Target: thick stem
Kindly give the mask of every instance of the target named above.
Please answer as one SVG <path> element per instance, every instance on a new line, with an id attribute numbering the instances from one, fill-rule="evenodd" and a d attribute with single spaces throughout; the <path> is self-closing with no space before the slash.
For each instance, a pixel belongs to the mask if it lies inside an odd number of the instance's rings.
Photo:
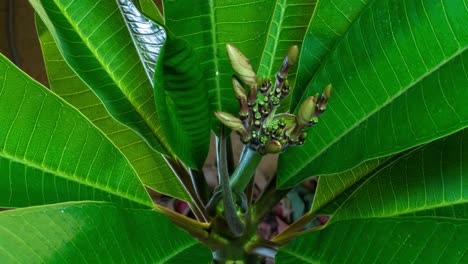
<path id="1" fill-rule="evenodd" d="M 235 205 L 232 194 L 231 188 L 229 184 L 229 177 L 227 159 L 226 138 L 224 134 L 224 126 L 221 126 L 220 136 L 217 139 L 217 153 L 218 169 L 219 185 L 221 186 L 223 198 L 224 206 L 224 214 L 228 227 L 235 237 L 238 237 L 242 235 L 244 230 L 244 226 L 237 214 Z"/>
<path id="2" fill-rule="evenodd" d="M 262 156 L 256 150 L 252 149 L 247 146 L 244 146 L 240 161 L 236 169 L 232 175 L 230 179 L 230 184 L 232 189 L 237 192 L 242 193 L 245 189 L 254 174 L 257 167 L 261 160 Z"/>
<path id="3" fill-rule="evenodd" d="M 226 137 L 226 146 L 227 158 L 227 162 L 228 172 L 230 176 L 233 172 L 235 167 L 234 162 L 234 155 L 232 145 L 232 138 L 230 134 L 229 133 Z"/>

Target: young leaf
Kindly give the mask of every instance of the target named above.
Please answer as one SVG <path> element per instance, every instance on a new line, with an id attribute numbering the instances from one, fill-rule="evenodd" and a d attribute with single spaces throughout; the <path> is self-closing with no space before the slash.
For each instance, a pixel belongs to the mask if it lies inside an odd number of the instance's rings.
<path id="1" fill-rule="evenodd" d="M 0 207 L 19 207 L 75 200 L 94 200 L 109 201 L 133 207 L 152 207 L 153 203 L 128 161 L 106 136 L 76 109 L 22 72 L 2 55 L 0 56 Z"/>
<path id="2" fill-rule="evenodd" d="M 146 76 L 145 72 L 115 1 L 99 1 L 89 0 L 79 1 L 57 0 L 30 0 L 30 2 L 53 36 L 66 61 L 77 74 L 93 91 L 100 98 L 111 115 L 120 122 L 129 126 L 147 141 L 151 147 L 163 154 L 174 156 L 160 128 L 153 97 L 153 89 Z"/>
<path id="3" fill-rule="evenodd" d="M 327 83 L 331 83 L 336 91 L 328 104 L 328 108 L 319 125 L 310 130 L 308 139 L 303 147 L 292 149 L 280 156 L 278 182 L 281 187 L 291 186 L 312 175 L 331 174 L 346 170 L 366 160 L 382 157 L 394 153 L 431 141 L 454 132 L 466 126 L 468 122 L 468 109 L 464 100 L 468 97 L 468 89 L 465 88 L 467 77 L 464 69 L 468 68 L 465 49 L 468 43 L 468 34 L 458 21 L 466 21 L 468 17 L 462 1 L 437 2 L 429 1 L 407 1 L 388 0 L 373 2 L 364 10 L 332 51 L 314 76 L 302 98 L 306 98 Z M 437 23 L 437 30 L 433 29 Z"/>
<path id="4" fill-rule="evenodd" d="M 303 234 L 286 246 L 280 249 L 275 259 L 277 264 L 316 263 L 452 263 L 466 263 L 468 259 L 467 251 L 468 245 L 468 220 L 464 219 L 459 220 L 441 217 L 405 217 L 403 218 L 382 218 L 360 219 L 351 220 L 335 223 L 320 231 Z"/>
<path id="5" fill-rule="evenodd" d="M 201 169 L 207 156 L 210 142 L 210 116 L 208 98 L 208 92 L 204 84 L 202 74 L 197 56 L 193 53 L 192 48 L 182 39 L 173 38 L 169 36 L 164 45 L 163 50 L 156 66 L 154 83 L 154 87 L 156 106 L 162 122 L 161 125 L 167 136 L 167 139 L 182 161 L 189 167 L 194 168 Z"/>
<path id="6" fill-rule="evenodd" d="M 225 1 L 214 1 L 198 0 L 186 3 L 164 0 L 164 13 L 166 20 L 166 25 L 176 37 L 186 40 L 193 48 L 195 53 L 201 60 L 199 65 L 203 73 L 204 86 L 208 91 L 211 112 L 220 111 L 235 114 L 238 110 L 238 103 L 232 91 L 231 76 L 234 72 L 227 57 L 226 50 L 226 44 L 231 43 L 242 51 L 249 60 L 255 70 L 258 66 L 267 35 L 269 23 L 274 6 L 273 1 L 253 1 L 247 0 Z M 212 114 L 212 125 L 217 126 L 218 122 Z M 219 131 L 217 128 L 212 130 Z"/>
<path id="7" fill-rule="evenodd" d="M 327 57 L 330 51 L 343 36 L 347 31 L 360 12 L 367 6 L 369 0 L 349 0 L 345 1 L 318 1 L 314 11 L 313 17 L 310 21 L 302 46 L 300 59 L 297 72 L 298 73 L 291 97 L 291 110 L 294 110 L 296 106 L 300 104 L 300 100 L 305 90 L 316 71 Z"/>
<path id="8" fill-rule="evenodd" d="M 170 37 L 166 41 L 166 32 L 163 27 L 148 19 L 128 0 L 118 0 L 119 7 L 149 79 L 155 90 L 156 107 L 161 118 L 161 126 L 167 137 L 169 143 L 179 158 L 189 167 L 201 169 L 207 155 L 210 139 L 210 118 L 207 89 L 203 85 L 203 75 L 199 67 L 199 61 L 193 54 L 191 47 L 182 40 Z M 165 49 L 166 55 L 159 58 L 162 46 L 165 40 Z M 159 70 L 155 76 L 156 62 L 160 64 Z"/>
<path id="9" fill-rule="evenodd" d="M 114 204 L 99 202 L 74 202 L 13 210 L 0 213 L 0 263 L 7 263 L 149 263 L 192 263 L 194 259 L 198 263 L 211 263 L 211 250 L 171 223 L 164 214 L 151 210 L 135 210 L 121 208 Z"/>
<path id="10" fill-rule="evenodd" d="M 76 108 L 104 133 L 117 147 L 128 160 L 143 183 L 147 186 L 161 193 L 175 197 L 183 200 L 188 201 L 189 197 L 179 181 L 174 175 L 160 154 L 155 151 L 137 134 L 133 130 L 113 119 L 97 96 L 92 91 L 76 74 L 68 65 L 63 58 L 52 36 L 39 17 L 36 17 L 36 26 L 38 33 L 51 90 Z"/>

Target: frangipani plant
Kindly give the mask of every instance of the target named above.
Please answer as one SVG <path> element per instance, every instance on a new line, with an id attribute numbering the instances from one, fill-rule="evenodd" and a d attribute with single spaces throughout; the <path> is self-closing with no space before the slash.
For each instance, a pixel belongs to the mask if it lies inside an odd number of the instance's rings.
<path id="1" fill-rule="evenodd" d="M 72 262 L 249 263 L 264 257 L 274 257 L 277 263 L 317 262 L 334 263 L 466 262 L 468 243 L 468 170 L 467 166 L 468 80 L 466 59 L 468 11 L 463 0 L 307 1 L 303 0 L 249 1 L 163 1 L 163 13 L 151 1 L 29 0 L 37 14 L 37 27 L 49 80 L 50 90 L 34 81 L 0 54 L 0 207 L 13 209 L 0 213 L 0 263 Z M 319 181 L 312 209 L 269 242 L 258 236 L 257 227 L 261 220 L 291 188 L 309 177 L 319 175 Z M 258 199 L 252 200 L 251 179 L 262 156 L 280 152 L 277 174 Z M 216 134 L 219 186 L 210 192 L 201 169 L 208 153 L 211 130 Z M 188 202 L 196 219 L 188 218 L 154 203 L 145 187 Z M 237 168 L 230 168 L 228 138 L 230 129 L 238 132 L 244 147 Z M 327 224 L 311 229 L 302 228 L 318 215 L 331 216 Z"/>

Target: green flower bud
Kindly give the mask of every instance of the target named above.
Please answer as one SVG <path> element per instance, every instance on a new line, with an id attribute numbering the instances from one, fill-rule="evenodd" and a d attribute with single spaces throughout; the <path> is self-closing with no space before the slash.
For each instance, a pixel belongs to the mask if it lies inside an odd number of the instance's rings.
<path id="1" fill-rule="evenodd" d="M 297 45 L 294 45 L 289 48 L 287 52 L 288 62 L 289 66 L 291 66 L 297 63 L 298 58 L 299 54 L 299 49 Z"/>
<path id="2" fill-rule="evenodd" d="M 328 100 L 330 97 L 333 89 L 331 83 L 324 88 L 324 89 L 317 104 L 317 109 L 316 116 L 319 116 L 325 111 Z"/>
<path id="3" fill-rule="evenodd" d="M 308 125 L 310 120 L 314 117 L 316 106 L 316 97 L 312 96 L 308 98 L 302 103 L 298 112 L 297 119 L 297 125 L 302 128 Z"/>
<path id="4" fill-rule="evenodd" d="M 257 86 L 257 78 L 255 73 L 249 61 L 237 48 L 230 44 L 227 44 L 226 47 L 228 56 L 232 66 L 235 71 L 243 82 L 252 89 L 252 88 Z"/>
<path id="5" fill-rule="evenodd" d="M 233 89 L 237 99 L 238 99 L 240 106 L 240 111 L 239 113 L 244 119 L 248 117 L 248 113 L 247 96 L 245 91 L 242 85 L 235 75 L 232 76 L 232 81 Z"/>
<path id="6" fill-rule="evenodd" d="M 233 130 L 237 132 L 241 135 L 243 141 L 251 139 L 250 138 L 250 136 L 248 132 L 240 119 L 230 114 L 225 112 L 217 111 L 215 114 L 219 121 L 226 126 Z"/>
<path id="7" fill-rule="evenodd" d="M 282 145 L 278 140 L 272 140 L 266 144 L 263 148 L 262 152 L 266 154 L 275 154 L 281 152 L 283 146 Z"/>

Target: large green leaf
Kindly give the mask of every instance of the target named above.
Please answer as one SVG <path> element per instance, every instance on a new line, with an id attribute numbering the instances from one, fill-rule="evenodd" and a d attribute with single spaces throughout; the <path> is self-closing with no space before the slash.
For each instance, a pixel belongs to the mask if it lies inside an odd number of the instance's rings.
<path id="1" fill-rule="evenodd" d="M 80 77 L 96 94 L 100 98 L 111 115 L 119 121 L 129 126 L 145 139 L 154 149 L 164 154 L 174 155 L 170 149 L 160 128 L 153 97 L 153 89 L 146 75 L 120 12 L 115 1 L 102 1 L 86 0 L 82 1 L 58 0 L 30 0 L 31 4 L 49 29 L 66 61 Z"/>
<path id="2" fill-rule="evenodd" d="M 156 152 L 138 135 L 131 129 L 120 123 L 111 117 L 100 100 L 84 82 L 73 71 L 64 60 L 52 36 L 41 20 L 37 17 L 36 22 L 39 37 L 51 90 L 75 107 L 105 134 L 127 158 L 137 174 L 144 184 L 157 191 L 183 200 L 189 199 L 185 191 L 160 154 Z"/>
<path id="3" fill-rule="evenodd" d="M 44 87 L 31 79 L 17 68 L 2 55 L 0 55 L 0 207 L 18 207 L 76 200 L 93 200 L 110 201 L 134 207 L 153 207 L 152 201 L 128 161 L 106 136 L 77 110 Z"/>
<path id="4" fill-rule="evenodd" d="M 155 211 L 147 210 L 124 209 L 110 203 L 94 202 L 79 202 L 27 208 L 0 213 L 0 263 L 193 263 L 193 259 L 198 263 L 211 263 L 211 251 L 187 233 L 173 225 L 164 214 Z"/>
<path id="5" fill-rule="evenodd" d="M 303 98 L 313 94 L 327 84 L 331 82 L 336 91 L 329 102 L 329 106 L 319 125 L 310 130 L 309 138 L 303 147 L 293 148 L 280 157 L 278 182 L 281 187 L 291 186 L 312 175 L 331 174 L 349 169 L 363 161 L 389 155 L 438 138 L 454 132 L 466 126 L 468 119 L 468 106 L 465 101 L 468 96 L 466 68 L 468 68 L 465 49 L 468 43 L 468 33 L 462 24 L 468 17 L 463 1 L 459 0 L 442 2 L 433 0 L 421 1 L 408 1 L 387 0 L 372 2 L 359 16 L 322 65 L 308 86 Z"/>
<path id="6" fill-rule="evenodd" d="M 348 30 L 352 23 L 363 9 L 367 6 L 369 0 L 326 1 L 318 1 L 318 2 L 313 14 L 313 18 L 310 22 L 303 42 L 298 69 L 298 73 L 291 97 L 291 105 L 292 111 L 298 105 L 303 94 L 310 81 L 321 64 L 326 58 L 330 51 Z"/>
<path id="7" fill-rule="evenodd" d="M 311 263 L 321 262 L 332 263 L 367 263 L 375 261 L 377 263 L 410 263 L 416 260 L 421 263 L 426 263 L 431 254 L 438 261 L 428 261 L 438 263 L 440 259 L 448 263 L 465 263 L 468 259 L 466 252 L 468 241 L 465 237 L 468 235 L 468 150 L 468 128 L 454 134 L 417 148 L 384 163 L 377 171 L 364 177 L 334 199 L 336 211 L 334 215 L 322 230 L 311 232 L 301 236 L 280 252 L 277 260 L 285 261 L 287 257 L 299 258 Z M 322 196 L 318 188 L 317 196 Z"/>
<path id="8" fill-rule="evenodd" d="M 317 188 L 311 210 L 308 214 L 312 215 L 323 214 L 329 215 L 333 214 L 340 204 L 339 199 L 345 199 L 343 193 L 362 179 L 369 175 L 370 173 L 390 159 L 390 157 L 385 157 L 364 162 L 351 170 L 336 174 L 327 176 L 319 177 Z"/>
<path id="9" fill-rule="evenodd" d="M 216 110 L 233 113 L 238 112 L 238 103 L 232 90 L 231 76 L 234 72 L 231 67 L 226 52 L 226 44 L 231 43 L 241 50 L 250 61 L 255 70 L 258 67 L 267 35 L 270 20 L 276 3 L 270 0 L 262 0 L 258 1 L 242 0 L 227 1 L 199 0 L 189 2 L 165 0 L 164 5 L 164 12 L 167 28 L 178 37 L 187 41 L 193 48 L 196 55 L 201 59 L 200 64 L 203 73 L 204 85 L 208 91 L 211 111 Z M 213 114 L 213 124 L 218 124 Z"/>
<path id="10" fill-rule="evenodd" d="M 457 205 L 457 210 L 465 210 L 468 206 L 468 162 L 468 139 L 467 128 L 450 136 L 433 142 L 410 152 L 352 186 L 344 193 L 345 199 L 338 199 L 341 204 L 330 221 L 339 221 L 348 219 L 361 218 L 388 217 L 415 213 L 430 212 L 430 215 L 434 215 L 434 210 L 449 207 L 453 210 Z M 438 210 L 437 216 L 453 217 L 453 212 L 449 210 L 450 215 L 445 215 L 446 210 Z"/>
<path id="11" fill-rule="evenodd" d="M 468 220 L 464 219 L 460 220 L 438 217 L 406 217 L 402 218 L 358 219 L 339 222 L 331 225 L 327 228 L 317 232 L 311 232 L 300 236 L 285 247 L 281 248 L 275 259 L 277 264 L 316 263 L 452 263 L 468 263 Z"/>

